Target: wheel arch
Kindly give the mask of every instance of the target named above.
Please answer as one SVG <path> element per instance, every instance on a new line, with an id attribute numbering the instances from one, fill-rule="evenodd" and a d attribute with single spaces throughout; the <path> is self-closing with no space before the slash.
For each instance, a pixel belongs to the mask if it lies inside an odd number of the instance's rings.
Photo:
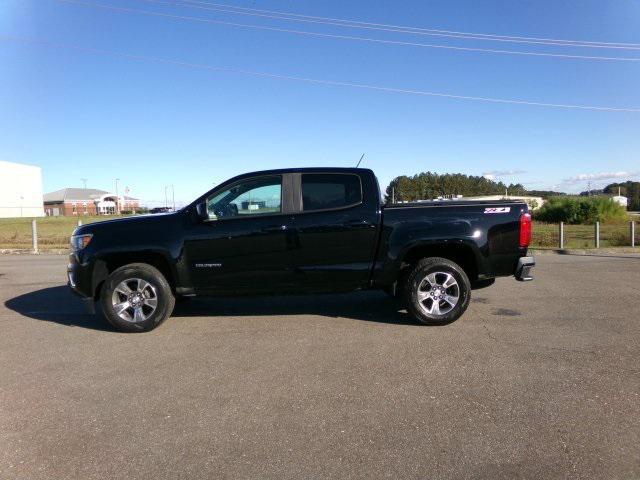
<path id="1" fill-rule="evenodd" d="M 419 244 L 411 247 L 401 257 L 400 277 L 402 277 L 402 272 L 410 268 L 423 258 L 436 257 L 444 258 L 452 261 L 459 265 L 466 273 L 470 281 L 476 281 L 479 275 L 478 260 L 473 248 L 469 245 L 463 242 L 455 243 L 434 242 L 434 243 Z"/>
<path id="2" fill-rule="evenodd" d="M 96 260 L 93 272 L 93 277 L 92 281 L 93 285 L 94 299 L 99 297 L 102 286 L 109 275 L 117 269 L 123 266 L 134 263 L 141 263 L 153 266 L 161 272 L 171 287 L 171 291 L 175 293 L 176 283 L 176 274 L 172 268 L 171 264 L 166 255 L 161 252 L 153 251 L 140 251 L 138 252 L 116 252 L 107 254 L 102 256 Z"/>

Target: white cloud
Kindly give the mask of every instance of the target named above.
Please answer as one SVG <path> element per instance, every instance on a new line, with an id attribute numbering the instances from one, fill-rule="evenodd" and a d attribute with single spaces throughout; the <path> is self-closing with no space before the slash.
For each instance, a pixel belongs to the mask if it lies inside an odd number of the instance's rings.
<path id="1" fill-rule="evenodd" d="M 635 172 L 618 171 L 620 172 L 604 172 L 589 174 L 581 174 L 571 177 L 564 179 L 563 182 L 565 184 L 574 184 L 589 181 L 601 181 L 614 180 L 624 178 L 624 179 L 636 176 L 639 173 Z"/>
<path id="2" fill-rule="evenodd" d="M 515 175 L 525 174 L 527 171 L 519 170 L 493 170 L 482 173 L 483 177 L 489 180 L 495 180 L 496 178 Z"/>

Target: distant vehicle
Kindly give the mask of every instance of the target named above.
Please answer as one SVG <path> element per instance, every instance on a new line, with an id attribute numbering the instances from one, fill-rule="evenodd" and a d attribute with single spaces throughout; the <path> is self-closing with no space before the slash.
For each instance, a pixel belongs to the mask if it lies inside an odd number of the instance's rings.
<path id="1" fill-rule="evenodd" d="M 149 210 L 149 212 L 150 214 L 167 213 L 172 211 L 172 208 L 170 207 L 156 207 Z"/>
<path id="2" fill-rule="evenodd" d="M 454 200 L 382 205 L 378 183 L 372 171 L 367 169 L 315 168 L 261 171 L 235 177 L 208 192 L 189 205 L 173 214 L 158 216 L 138 216 L 78 226 L 72 237 L 68 275 L 70 287 L 84 298 L 91 310 L 99 300 L 106 319 L 116 328 L 125 332 L 150 331 L 171 315 L 176 299 L 200 295 L 243 295 L 341 292 L 378 288 L 403 299 L 409 312 L 420 323 L 442 325 L 458 319 L 469 305 L 472 288 L 490 285 L 495 277 L 513 275 L 519 280 L 530 280 L 534 259 L 526 254 L 531 238 L 531 217 L 523 201 L 474 201 Z"/>

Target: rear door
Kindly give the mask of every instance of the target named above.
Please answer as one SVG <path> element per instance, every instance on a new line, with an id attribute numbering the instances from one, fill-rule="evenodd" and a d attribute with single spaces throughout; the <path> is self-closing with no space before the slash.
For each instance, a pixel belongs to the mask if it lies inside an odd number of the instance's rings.
<path id="1" fill-rule="evenodd" d="M 368 282 L 376 239 L 378 215 L 376 207 L 365 203 L 362 180 L 359 175 L 348 173 L 303 173 L 295 177 L 300 211 L 295 218 L 295 247 L 293 259 L 297 286 L 302 289 L 321 291 L 351 290 L 366 286 Z"/>

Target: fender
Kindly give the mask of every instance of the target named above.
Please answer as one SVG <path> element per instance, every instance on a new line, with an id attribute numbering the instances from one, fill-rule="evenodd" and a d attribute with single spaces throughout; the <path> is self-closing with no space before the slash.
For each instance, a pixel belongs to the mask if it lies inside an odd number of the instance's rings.
<path id="1" fill-rule="evenodd" d="M 394 223 L 384 239 L 382 239 L 380 248 L 381 256 L 377 260 L 375 284 L 387 285 L 397 281 L 403 264 L 425 256 L 442 256 L 466 263 L 465 268 L 473 276 L 484 276 L 490 273 L 490 269 L 483 250 L 487 243 L 486 235 L 482 230 L 472 227 L 471 222 L 467 220 L 452 221 L 444 218 L 435 218 L 427 220 Z"/>

